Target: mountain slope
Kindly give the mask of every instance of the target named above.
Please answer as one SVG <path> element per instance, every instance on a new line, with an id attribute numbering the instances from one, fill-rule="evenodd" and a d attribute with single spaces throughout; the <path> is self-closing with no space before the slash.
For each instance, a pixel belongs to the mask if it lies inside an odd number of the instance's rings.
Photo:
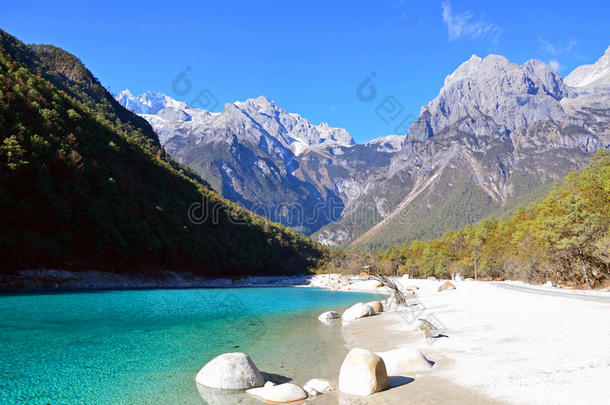
<path id="1" fill-rule="evenodd" d="M 465 276 L 498 279 L 519 279 L 524 281 L 541 283 L 551 280 L 554 285 L 571 285 L 590 287 L 604 285 L 610 278 L 610 153 L 604 148 L 594 155 L 590 164 L 581 173 L 572 173 L 543 197 L 507 218 L 499 220 L 485 220 L 454 232 L 447 232 L 441 238 L 425 242 L 416 241 L 391 248 L 381 253 L 379 260 L 380 266 L 390 272 L 399 271 L 419 277 L 450 277 L 458 271 Z"/>
<path id="2" fill-rule="evenodd" d="M 63 268 L 71 270 L 89 269 L 128 272 L 138 272 L 159 269 L 187 271 L 202 275 L 224 275 L 303 272 L 315 264 L 322 253 L 321 247 L 310 240 L 269 222 L 220 197 L 196 176 L 165 157 L 152 139 L 145 135 L 151 131 L 148 123 L 117 104 L 76 58 L 54 47 L 51 54 L 61 56 L 52 63 L 47 51 L 35 46 L 29 47 L 0 30 L 0 251 L 3 258 L 0 266 L 4 272 L 26 268 Z"/>
<path id="3" fill-rule="evenodd" d="M 89 72 L 78 58 L 59 48 L 49 45 L 31 45 L 27 46 L 15 38 L 3 32 L 0 36 L 0 44 L 5 51 L 15 59 L 25 63 L 32 72 L 38 74 L 72 97 L 76 98 L 88 108 L 97 116 L 108 121 L 121 130 L 129 133 L 132 138 L 138 138 L 139 143 L 151 150 L 157 151 L 160 147 L 157 136 L 151 126 L 142 118 L 125 109 L 108 93 L 94 76 Z"/>

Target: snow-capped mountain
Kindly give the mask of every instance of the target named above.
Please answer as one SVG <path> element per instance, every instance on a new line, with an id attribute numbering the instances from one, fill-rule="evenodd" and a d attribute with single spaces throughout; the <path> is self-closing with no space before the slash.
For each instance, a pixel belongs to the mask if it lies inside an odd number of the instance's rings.
<path id="1" fill-rule="evenodd" d="M 577 68 L 566 77 L 564 81 L 567 85 L 578 88 L 587 87 L 610 87 L 610 46 L 606 50 L 604 55 L 593 64 L 583 65 Z"/>
<path id="2" fill-rule="evenodd" d="M 298 114 L 285 111 L 274 102 L 263 96 L 239 102 L 225 104 L 221 113 L 214 113 L 201 109 L 193 108 L 166 95 L 148 92 L 136 98 L 126 89 L 116 98 L 120 103 L 148 120 L 156 131 L 165 150 L 176 160 L 191 167 L 225 196 L 272 219 L 309 233 L 313 232 L 324 224 L 339 218 L 345 204 L 350 200 L 348 183 L 354 179 L 368 179 L 380 161 L 387 167 L 395 146 L 386 147 L 355 145 L 351 136 L 345 129 L 331 127 L 327 123 L 313 124 Z M 345 162 L 345 154 L 351 157 L 351 164 L 359 167 L 359 174 L 353 170 L 345 170 L 350 164 Z M 359 154 L 374 157 L 375 161 L 357 163 Z"/>
<path id="3" fill-rule="evenodd" d="M 437 236 L 448 229 L 461 227 L 530 197 L 533 190 L 585 165 L 591 153 L 602 147 L 610 147 L 610 91 L 604 85 L 608 68 L 608 51 L 596 64 L 578 68 L 564 80 L 547 65 L 534 59 L 518 65 L 499 55 L 473 56 L 447 76 L 438 95 L 426 105 L 406 136 L 390 135 L 356 145 L 347 131 L 324 124 L 313 124 L 298 114 L 287 112 L 263 96 L 229 104 L 219 114 L 192 108 L 165 95 L 148 92 L 138 97 L 122 91 L 118 101 L 148 120 L 156 131 L 165 150 L 178 161 L 191 167 L 226 197 L 270 218 L 307 233 L 315 232 L 320 241 L 333 245 L 349 244 L 379 246 L 414 238 Z"/>
<path id="4" fill-rule="evenodd" d="M 129 89 L 125 89 L 119 93 L 119 95 L 115 97 L 119 103 L 133 112 L 139 114 L 156 114 L 163 109 L 169 107 L 180 109 L 187 108 L 186 103 L 177 101 L 165 95 L 148 91 L 136 97 L 131 93 Z"/>

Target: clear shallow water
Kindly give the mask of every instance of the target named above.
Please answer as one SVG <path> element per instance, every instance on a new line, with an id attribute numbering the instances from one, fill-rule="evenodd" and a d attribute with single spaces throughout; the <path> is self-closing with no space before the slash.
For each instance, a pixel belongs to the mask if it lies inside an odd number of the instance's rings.
<path id="1" fill-rule="evenodd" d="M 313 377 L 336 378 L 339 364 L 345 353 L 337 325 L 328 327 L 316 320 L 320 311 L 345 307 L 355 302 L 373 299 L 371 294 L 335 292 L 300 288 L 244 288 L 238 289 L 134 290 L 12 295 L 0 296 L 0 404 L 23 403 L 50 404 L 71 403 L 109 404 L 160 403 L 205 404 L 194 382 L 194 376 L 205 363 L 219 354 L 231 351 L 243 351 L 249 353 L 261 371 L 287 377 L 300 384 Z M 244 394 L 230 401 L 237 403 L 250 403 Z"/>

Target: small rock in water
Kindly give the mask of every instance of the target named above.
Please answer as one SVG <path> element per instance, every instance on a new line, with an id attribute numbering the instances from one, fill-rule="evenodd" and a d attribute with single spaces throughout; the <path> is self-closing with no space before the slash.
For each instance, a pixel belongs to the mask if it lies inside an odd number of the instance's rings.
<path id="1" fill-rule="evenodd" d="M 196 376 L 196 382 L 204 386 L 212 388 L 229 389 L 245 389 L 262 386 L 265 383 L 264 378 L 251 359 L 246 353 L 226 353 L 218 356 L 210 361 L 200 370 Z"/>
<path id="2" fill-rule="evenodd" d="M 339 391 L 349 394 L 362 396 L 366 396 L 386 389 L 389 385 L 389 380 L 384 362 L 381 357 L 370 351 L 362 349 L 355 348 L 348 353 L 341 366 L 339 378 Z"/>
<path id="3" fill-rule="evenodd" d="M 457 289 L 456 288 L 454 284 L 453 284 L 449 281 L 445 281 L 440 287 L 439 285 L 438 291 L 453 290 Z"/>
<path id="4" fill-rule="evenodd" d="M 333 319 L 337 319 L 341 317 L 340 316 L 338 312 L 334 311 L 327 311 L 323 313 L 317 318 L 321 321 L 325 321 Z"/>
<path id="5" fill-rule="evenodd" d="M 292 383 L 285 383 L 282 384 L 270 386 L 265 385 L 265 387 L 248 389 L 246 393 L 264 401 L 275 403 L 288 403 L 303 400 L 308 398 L 308 394 L 304 389 L 297 385 Z"/>

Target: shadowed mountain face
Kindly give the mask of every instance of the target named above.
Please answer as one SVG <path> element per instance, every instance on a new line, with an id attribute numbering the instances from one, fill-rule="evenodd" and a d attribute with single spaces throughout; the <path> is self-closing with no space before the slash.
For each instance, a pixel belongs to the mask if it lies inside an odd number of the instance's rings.
<path id="1" fill-rule="evenodd" d="M 584 166 L 593 151 L 610 145 L 610 90 L 607 84 L 608 52 L 595 64 L 579 68 L 565 80 L 546 65 L 533 59 L 519 66 L 500 56 L 472 57 L 446 78 L 438 96 L 423 108 L 407 137 L 393 135 L 355 146 L 346 130 L 311 124 L 299 115 L 286 112 L 264 97 L 226 105 L 221 114 L 194 109 L 162 95 L 146 93 L 138 98 L 124 91 L 118 98 L 121 103 L 148 120 L 158 133 L 162 145 L 171 156 L 194 169 L 226 197 L 258 212 L 308 234 L 313 232 L 321 242 L 332 245 L 384 246 L 409 239 L 432 237 L 498 212 L 507 211 L 535 197 L 538 188 Z"/>

